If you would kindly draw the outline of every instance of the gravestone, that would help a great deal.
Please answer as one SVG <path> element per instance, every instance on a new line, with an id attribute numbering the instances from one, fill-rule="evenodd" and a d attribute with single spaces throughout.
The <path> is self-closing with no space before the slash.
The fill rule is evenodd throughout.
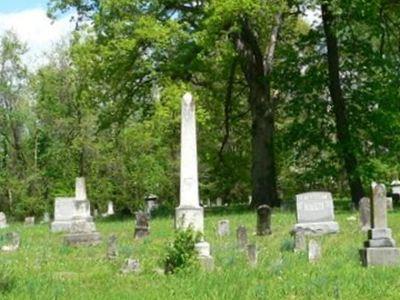
<path id="1" fill-rule="evenodd" d="M 179 206 L 176 210 L 175 221 L 175 227 L 178 229 L 186 229 L 191 228 L 195 231 L 202 233 L 204 232 L 204 209 L 200 206 L 199 195 L 198 169 L 197 152 L 196 122 L 195 105 L 195 101 L 190 93 L 186 93 L 182 98 L 181 121 L 181 140 L 180 173 L 180 201 Z M 210 254 L 210 247 L 208 243 L 204 241 L 204 236 L 201 241 L 197 246 L 200 261 L 208 263 L 212 261 Z"/>
<path id="2" fill-rule="evenodd" d="M 113 203 L 114 202 L 110 201 L 108 203 L 107 215 L 110 216 L 115 214 L 114 212 L 114 208 Z"/>
<path id="3" fill-rule="evenodd" d="M 134 234 L 134 238 L 137 239 L 145 237 L 149 235 L 149 220 L 150 218 L 148 214 L 146 213 L 141 212 L 137 212 L 136 214 L 135 212 L 136 222 L 135 230 Z"/>
<path id="4" fill-rule="evenodd" d="M 322 253 L 320 244 L 316 241 L 316 240 L 312 239 L 309 241 L 308 254 L 309 262 L 313 263 L 318 261 L 319 259 L 320 261 L 321 255 Z"/>
<path id="5" fill-rule="evenodd" d="M 3 237 L 2 235 L 1 240 L 6 240 L 5 246 L 4 244 L 1 248 L 2 253 L 3 252 L 12 252 L 17 251 L 20 245 L 20 237 L 18 233 L 14 232 L 8 232 L 10 233 L 6 233 Z"/>
<path id="6" fill-rule="evenodd" d="M 54 220 L 51 225 L 51 232 L 70 232 L 73 222 L 77 220 L 84 221 L 89 223 L 93 223 L 92 225 L 89 225 L 94 227 L 93 218 L 91 217 L 90 210 L 90 203 L 87 197 L 85 183 L 85 178 L 81 177 L 82 178 L 76 178 L 75 189 L 75 198 L 68 197 L 58 198 L 55 199 L 55 205 Z"/>
<path id="7" fill-rule="evenodd" d="M 237 228 L 237 242 L 239 249 L 245 249 L 248 243 L 248 241 L 247 230 L 245 226 L 242 225 Z"/>
<path id="8" fill-rule="evenodd" d="M 218 197 L 216 200 L 216 206 L 219 207 L 223 206 L 222 198 Z"/>
<path id="9" fill-rule="evenodd" d="M 368 232 L 368 239 L 364 244 L 364 248 L 360 250 L 361 259 L 364 266 L 379 266 L 377 265 L 385 266 L 400 265 L 400 252 L 399 248 L 396 248 L 396 244 L 392 236 L 391 230 L 387 225 L 387 213 L 386 190 L 384 185 L 376 184 L 373 190 L 373 197 L 371 203 L 371 228 Z"/>
<path id="10" fill-rule="evenodd" d="M 112 260 L 116 258 L 117 258 L 118 254 L 117 245 L 117 239 L 116 235 L 111 235 L 108 240 L 107 257 L 108 259 Z"/>
<path id="11" fill-rule="evenodd" d="M 298 231 L 293 233 L 294 237 L 294 252 L 303 252 L 307 250 L 307 241 L 305 233 L 302 231 Z"/>
<path id="12" fill-rule="evenodd" d="M 331 193 L 327 192 L 310 192 L 296 195 L 297 223 L 294 227 L 293 232 L 302 231 L 307 235 L 317 235 L 338 233 L 339 229 L 339 224 L 335 222 L 334 215 L 333 201 Z"/>
<path id="13" fill-rule="evenodd" d="M 268 235 L 272 233 L 271 228 L 271 208 L 267 205 L 260 205 L 257 209 L 257 235 L 261 236 Z"/>
<path id="14" fill-rule="evenodd" d="M 249 263 L 252 266 L 256 266 L 258 261 L 258 256 L 256 244 L 248 244 L 247 247 L 247 255 Z"/>
<path id="15" fill-rule="evenodd" d="M 64 236 L 64 244 L 68 246 L 92 246 L 100 244 L 101 240 L 101 236 L 96 230 L 95 226 L 93 222 L 88 222 L 84 219 L 76 220 L 72 221 L 70 232 Z"/>
<path id="16" fill-rule="evenodd" d="M 7 221 L 6 219 L 6 215 L 2 212 L 0 212 L 0 229 L 8 227 Z"/>
<path id="17" fill-rule="evenodd" d="M 229 220 L 222 220 L 218 222 L 218 228 L 217 232 L 218 236 L 222 237 L 223 236 L 228 236 L 230 233 L 230 225 Z"/>
<path id="18" fill-rule="evenodd" d="M 371 225 L 371 214 L 370 199 L 366 197 L 364 197 L 360 200 L 359 205 L 359 211 L 361 227 L 361 230 L 365 232 L 369 230 Z"/>
<path id="19" fill-rule="evenodd" d="M 25 226 L 34 226 L 35 222 L 35 217 L 26 217 L 24 223 Z"/>
<path id="20" fill-rule="evenodd" d="M 141 269 L 139 260 L 135 259 L 130 259 L 130 258 L 126 260 L 121 270 L 122 274 L 137 273 L 135 274 L 140 273 Z"/>

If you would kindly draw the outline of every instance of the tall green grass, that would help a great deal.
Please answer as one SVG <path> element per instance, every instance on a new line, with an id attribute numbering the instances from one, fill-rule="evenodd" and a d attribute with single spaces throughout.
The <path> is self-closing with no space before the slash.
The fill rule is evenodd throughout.
<path id="1" fill-rule="evenodd" d="M 62 245 L 62 234 L 52 234 L 45 225 L 26 228 L 19 224 L 12 224 L 9 228 L 1 230 L 0 234 L 10 231 L 18 231 L 21 236 L 21 247 L 16 253 L 0 253 L 0 299 L 163 299 L 357 299 L 400 299 L 400 268 L 363 268 L 360 263 L 358 251 L 366 237 L 359 229 L 357 221 L 347 220 L 351 213 L 341 212 L 336 216 L 341 228 L 341 234 L 322 237 L 322 260 L 315 264 L 308 264 L 307 254 L 290 252 L 290 237 L 289 232 L 295 222 L 293 213 L 275 212 L 272 219 L 273 225 L 273 234 L 265 237 L 258 237 L 253 234 L 256 222 L 255 214 L 251 212 L 225 214 L 223 212 L 206 217 L 206 240 L 211 243 L 216 269 L 211 273 L 202 272 L 182 273 L 167 276 L 158 273 L 156 269 L 162 267 L 162 262 L 166 252 L 166 245 L 174 239 L 173 219 L 165 217 L 151 220 L 151 235 L 143 240 L 133 240 L 134 224 L 133 220 L 117 221 L 97 221 L 97 227 L 105 240 L 101 245 L 94 247 L 70 248 Z M 244 253 L 237 250 L 236 244 L 235 229 L 240 225 L 246 225 L 249 230 L 249 240 L 257 244 L 259 249 L 259 263 L 256 268 L 249 266 Z M 129 257 L 140 259 L 142 270 L 140 274 L 121 275 L 120 270 L 124 260 Z M 119 257 L 113 261 L 106 260 L 107 237 L 112 234 L 117 234 Z M 216 231 L 217 222 L 221 219 L 229 219 L 231 224 L 231 236 L 222 238 L 217 236 Z M 400 213 L 395 212 L 389 215 L 389 223 L 395 238 L 400 243 Z"/>

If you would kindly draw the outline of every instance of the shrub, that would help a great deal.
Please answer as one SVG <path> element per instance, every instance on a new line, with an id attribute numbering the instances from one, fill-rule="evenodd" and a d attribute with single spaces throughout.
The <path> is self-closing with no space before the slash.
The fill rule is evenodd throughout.
<path id="1" fill-rule="evenodd" d="M 172 244 L 167 247 L 167 252 L 165 260 L 164 258 L 165 273 L 168 274 L 176 273 L 177 271 L 191 267 L 196 267 L 198 262 L 197 258 L 197 254 L 195 248 L 195 244 L 200 241 L 201 235 L 202 234 L 194 232 L 190 227 L 189 229 L 183 230 L 178 231 Z"/>

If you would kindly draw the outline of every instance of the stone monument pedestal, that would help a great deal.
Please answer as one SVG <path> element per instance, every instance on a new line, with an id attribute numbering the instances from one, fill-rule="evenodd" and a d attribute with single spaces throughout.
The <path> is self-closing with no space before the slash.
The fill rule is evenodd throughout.
<path id="1" fill-rule="evenodd" d="M 368 232 L 368 240 L 364 242 L 364 248 L 359 250 L 362 263 L 365 267 L 372 266 L 396 266 L 400 265 L 400 249 L 396 248 L 396 244 L 392 236 L 392 231 L 387 225 L 387 212 L 386 191 L 384 185 L 376 184 L 373 189 L 373 195 L 371 209 L 371 215 L 372 227 Z"/>
<path id="2" fill-rule="evenodd" d="M 203 232 L 204 224 L 204 211 L 203 207 L 199 207 L 181 206 L 177 208 L 176 207 L 175 222 L 175 227 L 178 229 L 192 228 L 194 231 L 198 231 Z"/>
<path id="3" fill-rule="evenodd" d="M 64 235 L 64 243 L 69 246 L 91 246 L 99 244 L 101 242 L 101 238 L 100 234 L 96 230 L 94 222 L 87 222 L 84 220 L 76 220 L 72 222 L 71 233 Z"/>
<path id="4" fill-rule="evenodd" d="M 293 231 L 296 232 L 304 232 L 305 235 L 313 235 L 334 234 L 338 232 L 339 232 L 339 226 L 337 222 L 331 221 L 329 222 L 323 222 L 303 223 L 299 223 L 295 224 Z"/>

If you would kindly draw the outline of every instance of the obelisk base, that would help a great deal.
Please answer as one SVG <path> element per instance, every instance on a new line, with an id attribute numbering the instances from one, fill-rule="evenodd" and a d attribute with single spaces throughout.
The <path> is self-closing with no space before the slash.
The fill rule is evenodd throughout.
<path id="1" fill-rule="evenodd" d="M 370 266 L 396 266 L 400 265 L 400 252 L 399 248 L 385 247 L 380 248 L 368 248 L 360 249 L 360 254 L 363 266 L 367 267 Z"/>
<path id="2" fill-rule="evenodd" d="M 190 228 L 198 232 L 203 232 L 204 224 L 204 211 L 202 207 L 196 207 L 183 206 L 176 208 L 175 227 L 177 229 L 186 229 Z"/>
<path id="3" fill-rule="evenodd" d="M 213 271 L 214 267 L 214 260 L 212 256 L 210 254 L 210 245 L 207 241 L 202 241 L 196 244 L 195 245 L 195 250 L 196 250 L 198 254 L 198 258 L 201 266 L 205 271 Z"/>

